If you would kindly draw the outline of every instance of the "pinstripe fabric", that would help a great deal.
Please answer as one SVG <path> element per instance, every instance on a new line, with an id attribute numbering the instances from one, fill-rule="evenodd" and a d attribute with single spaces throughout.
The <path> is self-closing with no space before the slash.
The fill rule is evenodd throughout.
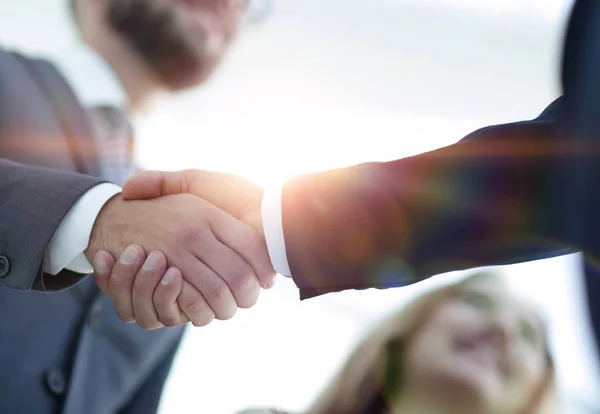
<path id="1" fill-rule="evenodd" d="M 54 276 L 44 275 L 40 272 L 45 249 L 52 235 L 69 209 L 83 193 L 96 184 L 108 179 L 120 182 L 126 177 L 131 156 L 131 136 L 123 133 L 100 135 L 98 125 L 107 119 L 92 116 L 81 106 L 65 82 L 50 64 L 0 50 L 0 255 L 10 259 L 10 273 L 0 280 L 0 397 L 0 413 L 72 414 L 155 413 L 161 391 L 182 333 L 182 328 L 148 332 L 119 320 L 108 297 L 99 293 L 92 278 L 67 272 Z M 121 147 L 120 158 L 112 157 Z"/>

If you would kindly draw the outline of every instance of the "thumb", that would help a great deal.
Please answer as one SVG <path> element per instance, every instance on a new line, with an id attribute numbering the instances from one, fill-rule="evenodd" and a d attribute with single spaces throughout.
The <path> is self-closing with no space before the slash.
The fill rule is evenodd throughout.
<path id="1" fill-rule="evenodd" d="M 123 185 L 123 198 L 126 200 L 137 200 L 152 199 L 167 195 L 184 193 L 189 191 L 189 181 L 192 171 L 186 170 L 184 171 L 171 172 L 149 171 L 141 172 L 130 177 Z"/>
<path id="2" fill-rule="evenodd" d="M 134 175 L 125 182 L 123 188 L 123 200 L 138 200 L 151 199 L 172 194 L 189 193 L 201 198 L 239 219 L 245 216 L 248 211 L 253 211 L 260 207 L 263 190 L 244 178 L 231 174 L 193 169 L 174 172 L 147 171 Z"/>

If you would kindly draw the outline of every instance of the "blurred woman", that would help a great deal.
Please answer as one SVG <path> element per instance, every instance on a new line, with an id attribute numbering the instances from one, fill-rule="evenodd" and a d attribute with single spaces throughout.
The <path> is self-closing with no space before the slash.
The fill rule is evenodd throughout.
<path id="1" fill-rule="evenodd" d="M 309 414 L 548 414 L 560 413 L 555 393 L 555 375 L 543 321 L 530 303 L 515 293 L 496 270 L 478 272 L 461 282 L 426 293 L 386 319 L 360 344 L 332 382 L 309 410 Z M 282 412 L 275 410 L 247 410 L 240 414 L 273 414 Z"/>

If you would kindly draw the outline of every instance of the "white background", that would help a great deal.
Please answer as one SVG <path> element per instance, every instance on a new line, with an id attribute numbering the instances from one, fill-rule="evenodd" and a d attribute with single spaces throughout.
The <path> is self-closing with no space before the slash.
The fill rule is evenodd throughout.
<path id="1" fill-rule="evenodd" d="M 263 185 L 275 184 L 291 174 L 367 161 L 399 158 L 452 143 L 475 128 L 490 124 L 535 117 L 559 92 L 557 77 L 563 30 L 570 0 L 276 0 L 276 10 L 263 25 L 248 28 L 219 74 L 202 89 L 167 101 L 151 113 L 137 119 L 139 161 L 151 168 L 174 169 L 195 167 L 240 173 Z M 257 307 L 240 313 L 232 320 L 202 329 L 189 329 L 162 402 L 163 413 L 230 413 L 254 405 L 278 406 L 293 411 L 305 410 L 371 323 L 419 290 L 421 286 L 383 291 L 348 292 L 301 302 L 291 281 L 280 278 L 275 288 L 263 294 Z M 508 267 L 512 279 L 548 312 L 561 384 L 569 401 L 592 401 L 600 385 L 594 367 L 579 285 L 579 256 L 568 257 Z M 61 0 L 0 0 L 0 44 L 52 56 L 67 50 L 75 41 Z"/>

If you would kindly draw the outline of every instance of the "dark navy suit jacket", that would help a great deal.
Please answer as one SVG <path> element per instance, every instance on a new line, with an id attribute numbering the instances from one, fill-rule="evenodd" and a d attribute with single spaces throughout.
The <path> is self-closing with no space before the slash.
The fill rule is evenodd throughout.
<path id="1" fill-rule="evenodd" d="M 283 226 L 287 256 L 293 278 L 303 298 L 349 289 L 382 288 L 407 285 L 435 274 L 481 266 L 507 264 L 551 257 L 582 250 L 588 258 L 583 268 L 590 316 L 598 346 L 600 342 L 600 278 L 595 266 L 600 258 L 600 68 L 600 2 L 585 0 L 576 2 L 570 21 L 563 62 L 564 95 L 551 104 L 535 119 L 503 125 L 490 126 L 474 132 L 455 144 L 427 153 L 387 163 L 369 163 L 337 170 L 298 177 L 284 184 L 282 202 Z"/>

